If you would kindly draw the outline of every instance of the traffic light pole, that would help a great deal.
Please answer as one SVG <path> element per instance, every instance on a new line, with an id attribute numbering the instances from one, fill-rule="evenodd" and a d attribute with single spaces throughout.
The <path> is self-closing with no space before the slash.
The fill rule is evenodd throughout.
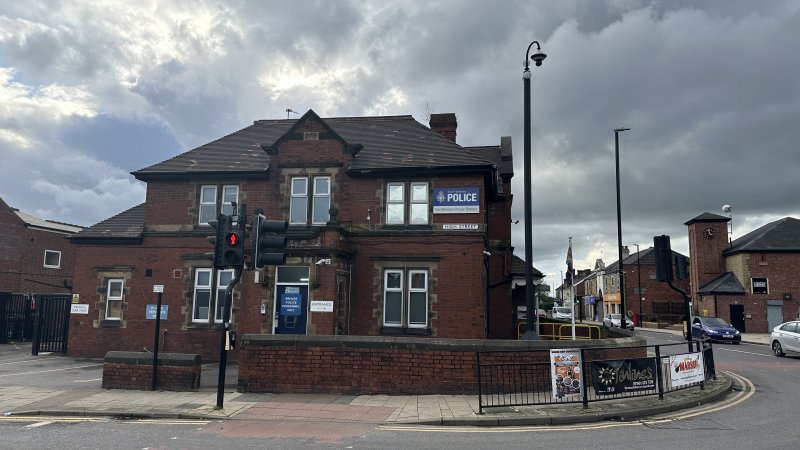
<path id="1" fill-rule="evenodd" d="M 230 315 L 232 304 L 232 294 L 234 286 L 238 283 L 241 277 L 242 267 L 236 267 L 234 277 L 225 289 L 225 304 L 223 312 L 223 327 L 221 335 L 218 384 L 216 409 L 223 409 L 225 376 L 226 370 L 230 322 Z"/>

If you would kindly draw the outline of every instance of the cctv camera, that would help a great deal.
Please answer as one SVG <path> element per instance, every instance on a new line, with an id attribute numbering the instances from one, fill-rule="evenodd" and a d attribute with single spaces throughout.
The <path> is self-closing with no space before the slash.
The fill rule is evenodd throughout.
<path id="1" fill-rule="evenodd" d="M 321 259 L 319 260 L 314 264 L 319 266 L 325 264 L 325 260 L 323 259 Z"/>
<path id="2" fill-rule="evenodd" d="M 488 251 L 484 250 L 483 253 L 484 256 L 491 256 L 491 253 Z"/>
<path id="3" fill-rule="evenodd" d="M 727 213 L 731 212 L 731 206 L 726 204 L 722 206 L 722 211 Z"/>

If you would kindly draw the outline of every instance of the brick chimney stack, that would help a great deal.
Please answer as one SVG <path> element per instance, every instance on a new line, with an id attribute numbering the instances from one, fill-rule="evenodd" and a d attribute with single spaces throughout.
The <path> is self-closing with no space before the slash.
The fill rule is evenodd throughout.
<path id="1" fill-rule="evenodd" d="M 431 130 L 438 133 L 456 143 L 456 137 L 457 121 L 454 113 L 442 113 L 440 114 L 431 114 L 429 123 Z"/>

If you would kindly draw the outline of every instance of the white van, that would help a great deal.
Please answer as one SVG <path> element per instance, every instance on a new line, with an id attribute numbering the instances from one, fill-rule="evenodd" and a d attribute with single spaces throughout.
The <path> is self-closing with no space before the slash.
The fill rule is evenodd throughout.
<path id="1" fill-rule="evenodd" d="M 569 307 L 554 307 L 551 312 L 552 318 L 557 319 L 565 319 L 572 320 L 572 309 Z"/>

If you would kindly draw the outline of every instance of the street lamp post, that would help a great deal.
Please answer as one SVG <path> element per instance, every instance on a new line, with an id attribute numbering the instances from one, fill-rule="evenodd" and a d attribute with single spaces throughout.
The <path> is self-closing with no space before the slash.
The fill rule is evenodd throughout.
<path id="1" fill-rule="evenodd" d="M 547 55 L 542 52 L 538 41 L 534 41 L 529 44 L 526 53 L 523 75 L 524 95 L 524 182 L 525 186 L 524 197 L 525 243 L 525 266 L 526 288 L 526 315 L 527 325 L 526 335 L 533 340 L 538 332 L 538 323 L 539 319 L 538 308 L 538 302 L 534 307 L 534 298 L 532 268 L 532 202 L 531 197 L 532 193 L 531 162 L 531 110 L 530 87 L 531 72 L 529 68 L 529 59 L 534 61 L 536 66 L 540 66 Z M 535 43 L 537 52 L 530 56 L 530 50 Z M 536 313 L 536 330 L 534 333 L 534 309 Z"/>
<path id="2" fill-rule="evenodd" d="M 626 329 L 626 312 L 624 287 L 623 256 L 621 221 L 620 181 L 619 158 L 619 133 L 623 131 L 627 131 L 631 129 L 622 127 L 614 129 L 615 139 L 615 153 L 616 175 L 616 191 L 617 213 L 618 248 L 618 272 L 620 293 L 621 315 L 621 321 L 620 325 L 623 330 Z"/>
<path id="3" fill-rule="evenodd" d="M 642 295 L 641 288 L 642 290 L 641 281 L 641 276 L 640 253 L 639 244 L 635 244 L 637 251 L 637 291 L 639 299 L 639 324 L 640 328 L 643 320 L 642 301 Z"/>

